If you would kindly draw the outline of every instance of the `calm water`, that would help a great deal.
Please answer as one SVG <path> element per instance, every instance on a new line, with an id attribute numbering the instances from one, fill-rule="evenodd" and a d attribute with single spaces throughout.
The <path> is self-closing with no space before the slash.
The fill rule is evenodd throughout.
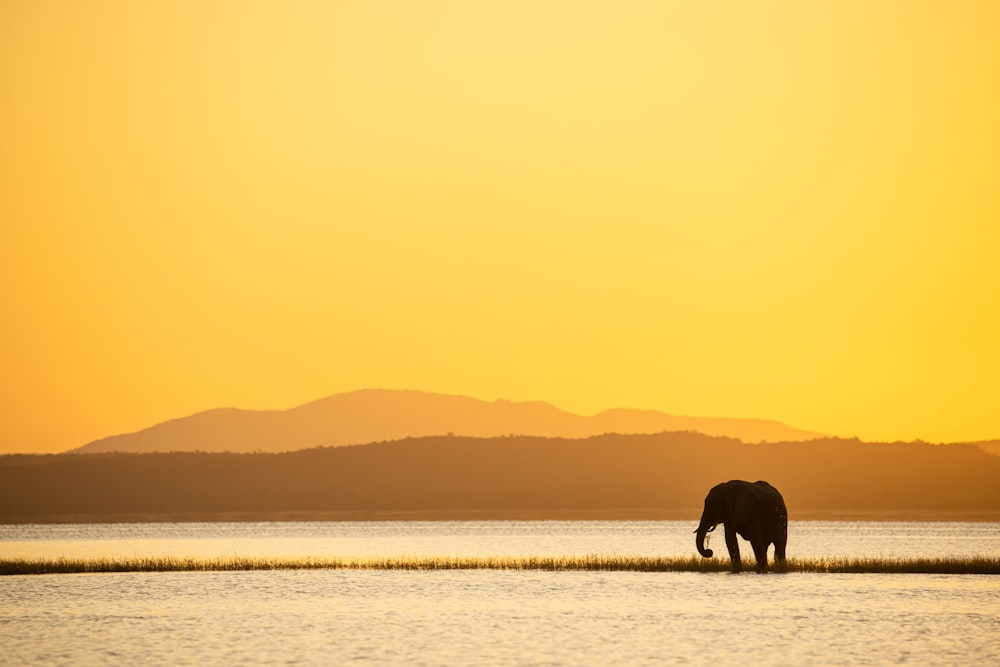
<path id="1" fill-rule="evenodd" d="M 0 578 L 0 664 L 337 664 L 359 661 L 375 664 L 551 665 L 628 664 L 1000 664 L 1000 577 L 916 575 L 730 574 L 470 571 L 452 572 L 279 571 L 273 572 L 156 573 L 29 576 Z M 608 554 L 688 555 L 694 552 L 691 522 L 449 522 L 441 523 L 287 523 L 0 526 L 0 556 L 242 555 L 289 556 Z M 951 556 L 1000 554 L 1000 524 L 794 522 L 790 527 L 789 556 Z M 714 546 L 724 552 L 720 533 Z"/>

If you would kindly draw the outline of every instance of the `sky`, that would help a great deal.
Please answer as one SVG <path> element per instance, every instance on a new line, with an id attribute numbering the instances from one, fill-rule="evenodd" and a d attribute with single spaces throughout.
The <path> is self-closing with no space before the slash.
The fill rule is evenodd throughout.
<path id="1" fill-rule="evenodd" d="M 640 0 L 437 1 L 6 0 L 0 4 L 0 452 L 56 452 L 210 408 L 284 409 L 335 393 L 365 388 L 417 389 L 490 399 L 541 400 L 584 415 L 615 407 L 647 408 L 682 415 L 770 418 L 813 431 L 868 440 L 970 441 L 1000 436 L 1000 18 L 1000 2 L 871 0 L 760 2 Z"/>

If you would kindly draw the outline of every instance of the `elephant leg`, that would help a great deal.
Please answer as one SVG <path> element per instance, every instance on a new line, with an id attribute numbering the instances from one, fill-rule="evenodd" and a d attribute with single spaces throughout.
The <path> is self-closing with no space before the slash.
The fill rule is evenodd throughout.
<path id="1" fill-rule="evenodd" d="M 732 566 L 732 572 L 737 573 L 742 571 L 742 566 L 739 547 L 737 539 L 737 534 L 735 529 L 730 528 L 727 523 L 725 526 L 725 541 L 730 555 Z"/>
<path id="2" fill-rule="evenodd" d="M 759 573 L 764 573 L 768 571 L 767 558 L 768 543 L 764 543 L 762 539 L 758 538 L 751 541 L 756 560 L 756 571 Z"/>
<path id="3" fill-rule="evenodd" d="M 787 523 L 783 524 L 779 524 L 777 534 L 775 540 L 775 559 L 780 570 L 784 570 L 785 566 L 787 535 Z"/>
<path id="4" fill-rule="evenodd" d="M 756 572 L 767 572 L 767 550 L 769 542 L 765 541 L 760 525 L 754 522 L 744 530 L 742 534 L 751 544 L 756 561 Z"/>

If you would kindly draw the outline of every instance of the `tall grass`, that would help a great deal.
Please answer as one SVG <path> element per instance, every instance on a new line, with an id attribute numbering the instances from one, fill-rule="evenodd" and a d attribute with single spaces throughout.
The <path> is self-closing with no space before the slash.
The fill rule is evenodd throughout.
<path id="1" fill-rule="evenodd" d="M 191 558 L 163 557 L 80 558 L 37 559 L 27 558 L 0 558 L 0 575 L 58 574 L 83 573 L 290 570 L 522 570 L 547 571 L 709 572 L 729 572 L 729 559 L 704 559 L 700 557 L 664 557 L 605 555 L 581 556 L 461 557 L 420 556 L 353 559 L 347 558 L 281 558 L 247 557 Z M 972 557 L 968 558 L 927 558 L 905 559 L 869 558 L 793 558 L 786 562 L 784 572 L 808 573 L 971 574 L 1000 574 L 1000 557 Z M 748 571 L 754 570 L 751 561 L 743 564 Z"/>

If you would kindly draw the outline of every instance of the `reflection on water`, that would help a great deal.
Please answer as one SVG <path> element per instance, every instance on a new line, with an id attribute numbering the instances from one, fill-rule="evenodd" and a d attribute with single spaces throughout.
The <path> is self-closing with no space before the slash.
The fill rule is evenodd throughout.
<path id="1" fill-rule="evenodd" d="M 502 521 L 490 522 L 295 522 L 0 525 L 0 557 L 233 556 L 285 557 L 452 556 L 491 556 L 616 554 L 650 556 L 686 556 L 695 554 L 693 530 L 697 522 L 661 521 L 598 521 L 592 522 Z M 789 527 L 788 555 L 794 557 L 950 557 L 1000 554 L 1000 523 L 837 522 L 791 522 Z M 714 537 L 724 553 L 721 528 Z M 742 543 L 743 553 L 752 554 L 748 543 Z"/>
<path id="2" fill-rule="evenodd" d="M 193 664 L 272 663 L 339 664 L 359 659 L 375 664 L 496 665 L 525 664 L 901 664 L 1000 664 L 1000 580 L 993 577 L 913 575 L 764 575 L 474 571 L 466 572 L 283 571 L 29 576 L 8 578 L 0 589 L 0 663 L 87 664 Z"/>
<path id="3" fill-rule="evenodd" d="M 0 664 L 199 664 L 270 663 L 339 664 L 360 659 L 375 664 L 426 664 L 430 665 L 591 664 L 1000 664 L 1000 576 L 786 574 L 782 575 L 607 572 L 468 571 L 319 571 L 196 572 L 13 576 L 0 579 Z M 684 556 L 695 552 L 692 522 L 433 522 L 429 523 L 277 523 L 0 526 L 0 556 L 243 555 L 271 556 L 398 555 L 547 555 L 602 553 Z M 1000 554 L 1000 524 L 798 522 L 790 525 L 790 556 L 951 556 Z"/>

